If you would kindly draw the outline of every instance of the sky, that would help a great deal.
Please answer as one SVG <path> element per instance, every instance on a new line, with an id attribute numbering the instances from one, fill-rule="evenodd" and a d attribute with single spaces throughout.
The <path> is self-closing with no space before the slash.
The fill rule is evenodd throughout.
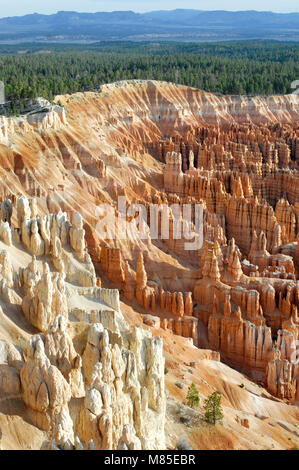
<path id="1" fill-rule="evenodd" d="M 178 8 L 206 10 L 232 10 L 230 11 L 243 10 L 274 11 L 279 12 L 299 12 L 299 4 L 298 0 L 217 0 L 107 0 L 54 0 L 43 2 L 39 0 L 8 0 L 0 0 L 0 17 L 13 16 L 19 16 L 36 12 L 46 14 L 56 13 L 58 10 L 88 12 L 122 10 L 132 10 L 137 12 L 141 12 L 166 9 L 167 10 Z"/>

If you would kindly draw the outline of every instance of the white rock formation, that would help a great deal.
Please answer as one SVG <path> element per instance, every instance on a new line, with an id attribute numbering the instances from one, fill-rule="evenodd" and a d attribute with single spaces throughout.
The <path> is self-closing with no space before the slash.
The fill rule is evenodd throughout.
<path id="1" fill-rule="evenodd" d="M 49 430 L 56 426 L 60 425 L 62 429 L 59 431 L 73 435 L 69 432 L 70 424 L 70 420 L 65 418 L 66 414 L 68 415 L 68 403 L 71 398 L 71 390 L 69 385 L 57 367 L 53 366 L 50 362 L 45 353 L 44 344 L 40 336 L 38 335 L 31 338 L 26 355 L 26 361 L 21 370 L 20 375 L 23 399 L 28 408 L 31 418 L 34 424 L 44 430 Z"/>
<path id="2" fill-rule="evenodd" d="M 77 255 L 80 260 L 82 260 L 83 255 L 85 248 L 85 241 L 84 236 L 85 232 L 83 228 L 83 222 L 82 217 L 79 213 L 75 212 L 73 216 L 72 222 L 72 226 L 70 229 L 70 242 L 71 246 Z"/>
<path id="3" fill-rule="evenodd" d="M 97 448 L 104 449 L 115 449 L 125 446 L 136 449 L 155 449 L 164 448 L 165 444 L 164 428 L 165 416 L 164 361 L 162 353 L 162 341 L 151 337 L 150 333 L 140 328 L 135 328 L 132 333 L 125 332 L 127 347 L 123 345 L 122 336 L 116 337 L 110 333 L 99 324 L 90 326 L 87 345 L 83 355 L 83 368 L 85 379 L 88 385 L 85 401 L 85 407 L 82 411 L 78 433 L 81 439 L 86 444 L 92 438 Z"/>
<path id="4" fill-rule="evenodd" d="M 0 294 L 7 303 L 19 305 L 29 323 L 42 333 L 31 337 L 23 351 L 24 361 L 21 353 L 11 345 L 0 342 L 0 394 L 21 396 L 27 408 L 29 417 L 34 425 L 49 432 L 49 439 L 41 448 L 54 449 L 92 448 L 99 449 L 165 449 L 165 435 L 164 431 L 166 402 L 164 383 L 164 362 L 161 339 L 152 337 L 150 331 L 137 328 L 130 330 L 121 313 L 119 293 L 116 289 L 104 289 L 96 286 L 96 273 L 90 257 L 85 248 L 85 233 L 81 216 L 74 213 L 72 227 L 63 213 L 38 218 L 36 201 L 22 197 L 17 200 L 17 215 L 19 227 L 12 231 L 8 221 L 1 221 L 12 235 L 11 244 L 23 242 L 23 248 L 33 255 L 31 260 L 26 266 L 25 257 L 15 262 L 11 255 L 17 247 L 10 246 L 0 252 Z M 84 398 L 78 405 L 75 418 L 69 412 L 68 404 L 72 398 Z"/>
<path id="5" fill-rule="evenodd" d="M 29 203 L 28 199 L 24 196 L 21 196 L 17 201 L 17 216 L 18 222 L 20 229 L 22 226 L 23 222 L 29 220 L 31 216 L 31 212 Z"/>
<path id="6" fill-rule="evenodd" d="M 12 234 L 11 229 L 8 222 L 1 221 L 0 224 L 0 238 L 6 245 L 11 246 L 12 244 Z"/>
<path id="7" fill-rule="evenodd" d="M 19 350 L 12 344 L 5 341 L 0 341 L 0 397 L 19 397 L 21 392 L 21 388 L 19 372 L 23 364 L 23 359 L 21 354 Z"/>
<path id="8" fill-rule="evenodd" d="M 14 271 L 11 263 L 10 258 L 6 250 L 2 250 L 1 252 L 0 250 L 0 277 L 5 280 L 5 282 L 8 288 L 12 288 L 14 285 Z"/>
<path id="9" fill-rule="evenodd" d="M 64 316 L 60 315 L 55 318 L 54 324 L 50 326 L 48 332 L 45 336 L 44 342 L 45 346 L 45 352 L 52 365 L 54 365 L 58 368 L 70 385 L 73 397 L 79 398 L 85 395 L 83 376 L 81 370 L 82 361 L 80 355 L 75 351 L 72 340 L 66 330 L 66 320 Z"/>

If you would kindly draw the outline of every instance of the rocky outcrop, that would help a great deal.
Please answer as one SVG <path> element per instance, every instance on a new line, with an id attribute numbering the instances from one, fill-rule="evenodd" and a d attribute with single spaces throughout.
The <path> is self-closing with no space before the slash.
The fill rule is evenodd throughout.
<path id="1" fill-rule="evenodd" d="M 125 445 L 129 448 L 139 449 L 164 448 L 164 425 L 165 403 L 164 380 L 164 362 L 162 354 L 162 344 L 161 340 L 153 338 L 140 328 L 133 331 L 128 338 L 128 349 L 124 349 L 119 342 L 121 338 L 113 338 L 101 324 L 95 324 L 90 327 L 87 345 L 83 355 L 83 368 L 85 379 L 88 385 L 86 393 L 84 408 L 81 412 L 79 436 L 86 445 L 92 439 L 98 449 L 116 449 Z M 142 357 L 141 350 L 146 351 L 146 355 Z"/>
<path id="2" fill-rule="evenodd" d="M 43 341 L 38 335 L 31 339 L 26 355 L 26 360 L 20 372 L 20 376 L 23 400 L 27 407 L 33 423 L 42 429 L 50 430 L 52 426 L 61 426 L 60 420 L 63 424 L 62 414 L 65 414 L 69 421 L 68 412 L 68 403 L 71 398 L 71 391 L 67 382 L 64 378 L 59 369 L 51 364 L 45 353 Z"/>
<path id="3" fill-rule="evenodd" d="M 46 355 L 49 359 L 52 365 L 56 366 L 70 385 L 73 397 L 79 398 L 85 395 L 83 377 L 81 369 L 82 363 L 81 356 L 75 351 L 72 340 L 66 330 L 66 320 L 64 316 L 60 315 L 55 318 L 54 324 L 50 326 L 49 330 L 44 339 L 45 351 Z"/>
<path id="4" fill-rule="evenodd" d="M 136 272 L 136 289 L 135 293 L 137 301 L 144 309 L 147 313 L 151 312 L 155 314 L 159 313 L 162 327 L 171 331 L 175 334 L 190 338 L 194 341 L 194 344 L 198 345 L 198 332 L 197 330 L 198 320 L 192 316 L 193 312 L 192 292 L 166 292 L 162 289 L 148 283 L 147 275 L 144 264 L 143 254 L 139 253 Z"/>
<path id="5" fill-rule="evenodd" d="M 31 291 L 32 296 L 24 296 L 22 303 L 22 308 L 25 316 L 30 322 L 34 326 L 43 332 L 46 332 L 48 328 L 53 322 L 57 315 L 61 314 L 67 316 L 68 311 L 67 310 L 65 294 L 65 288 L 63 279 L 58 274 L 56 278 L 51 275 L 49 267 L 46 262 L 43 266 L 43 274 L 42 274 L 32 293 Z"/>
<path id="6" fill-rule="evenodd" d="M 150 331 L 139 328 L 131 330 L 122 317 L 118 290 L 104 289 L 86 280 L 96 278 L 93 264 L 85 248 L 84 232 L 81 215 L 75 213 L 72 227 L 62 213 L 31 219 L 32 211 L 36 213 L 34 206 L 25 197 L 17 201 L 17 212 L 20 228 L 16 229 L 20 236 L 12 247 L 6 247 L 12 254 L 22 246 L 22 253 L 28 252 L 17 262 L 4 249 L 0 253 L 1 294 L 8 304 L 19 305 L 28 323 L 41 332 L 22 342 L 22 352 L 10 343 L 0 341 L 0 390 L 4 397 L 22 399 L 26 407 L 26 412 L 32 424 L 47 432 L 51 440 L 44 443 L 43 448 L 73 449 L 79 446 L 100 449 L 160 449 L 165 447 L 165 430 L 166 397 L 165 393 L 163 345 L 161 338 L 153 338 Z M 75 419 L 69 410 L 69 404 L 72 399 L 81 399 Z M 80 340 L 72 337 L 81 327 Z M 31 261 L 27 265 L 28 253 L 33 254 Z M 42 246 L 41 251 L 33 250 L 33 246 Z M 186 302 L 190 311 L 190 299 Z"/>
<path id="7" fill-rule="evenodd" d="M 23 357 L 21 351 L 12 344 L 6 341 L 1 340 L 0 343 L 0 395 L 2 398 L 11 397 L 19 397 L 21 393 L 20 372 L 24 362 Z"/>
<path id="8" fill-rule="evenodd" d="M 46 112 L 38 112 L 17 118 L 7 118 L 3 116 L 0 117 L 0 139 L 1 143 L 6 144 L 12 139 L 15 134 L 22 134 L 27 132 L 31 132 L 35 130 L 59 129 L 67 124 L 65 109 L 59 106 L 50 106 Z"/>
<path id="9" fill-rule="evenodd" d="M 281 354 L 279 350 L 275 350 L 273 354 L 273 359 L 268 362 L 265 378 L 265 385 L 270 392 L 275 396 L 288 401 L 293 402 L 298 400 L 299 392 L 299 388 L 297 387 L 298 377 L 298 364 L 293 364 L 286 359 L 281 359 Z"/>
<path id="10" fill-rule="evenodd" d="M 82 260 L 84 251 L 85 251 L 85 242 L 84 235 L 85 233 L 83 227 L 83 222 L 82 218 L 80 214 L 76 212 L 73 216 L 72 223 L 73 221 L 73 225 L 70 229 L 70 244 L 74 251 L 77 255 L 80 260 Z"/>
<path id="11" fill-rule="evenodd" d="M 99 254 L 101 268 L 106 276 L 112 281 L 116 283 L 120 286 L 124 283 L 125 279 L 125 272 L 124 263 L 122 257 L 120 248 L 113 248 L 106 245 L 101 246 L 100 256 Z"/>
<path id="12" fill-rule="evenodd" d="M 257 380 L 263 379 L 265 371 L 273 349 L 273 345 L 270 328 L 262 325 L 257 326 L 249 321 L 243 319 L 240 307 L 232 307 L 230 296 L 227 295 L 221 311 L 219 302 L 215 296 L 213 312 L 209 318 L 208 329 L 208 335 L 209 343 L 213 349 L 221 351 L 221 357 L 226 359 L 230 364 L 247 372 Z"/>

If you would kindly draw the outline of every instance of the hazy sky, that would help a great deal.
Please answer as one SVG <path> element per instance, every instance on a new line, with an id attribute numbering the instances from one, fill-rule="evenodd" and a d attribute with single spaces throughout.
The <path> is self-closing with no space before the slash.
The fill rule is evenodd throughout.
<path id="1" fill-rule="evenodd" d="M 59 10 L 68 10 L 86 12 L 122 10 L 132 10 L 138 12 L 165 9 L 186 8 L 208 10 L 226 9 L 227 10 L 252 10 L 286 12 L 299 12 L 299 4 L 298 0 L 218 0 L 110 0 L 106 1 L 100 0 L 54 0 L 42 2 L 39 0 L 30 0 L 26 1 L 22 0 L 0 0 L 0 17 L 13 16 L 17 16 L 36 12 L 47 14 L 54 13 Z"/>

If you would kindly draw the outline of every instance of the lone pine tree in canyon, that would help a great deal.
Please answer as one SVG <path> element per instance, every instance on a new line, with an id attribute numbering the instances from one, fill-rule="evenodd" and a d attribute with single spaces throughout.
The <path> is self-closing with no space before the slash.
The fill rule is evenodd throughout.
<path id="1" fill-rule="evenodd" d="M 43 102 L 43 109 L 16 117 L 0 116 L 0 419 L 1 449 L 152 450 L 180 448 L 182 439 L 193 449 L 289 449 L 298 447 L 299 367 L 297 357 L 299 334 L 299 99 L 297 94 L 253 97 L 218 95 L 174 83 L 149 80 L 130 80 L 104 85 L 97 91 L 56 96 L 53 103 Z M 209 421 L 205 416 L 209 396 L 216 398 L 217 418 Z M 186 398 L 190 387 L 197 391 L 195 407 Z"/>

